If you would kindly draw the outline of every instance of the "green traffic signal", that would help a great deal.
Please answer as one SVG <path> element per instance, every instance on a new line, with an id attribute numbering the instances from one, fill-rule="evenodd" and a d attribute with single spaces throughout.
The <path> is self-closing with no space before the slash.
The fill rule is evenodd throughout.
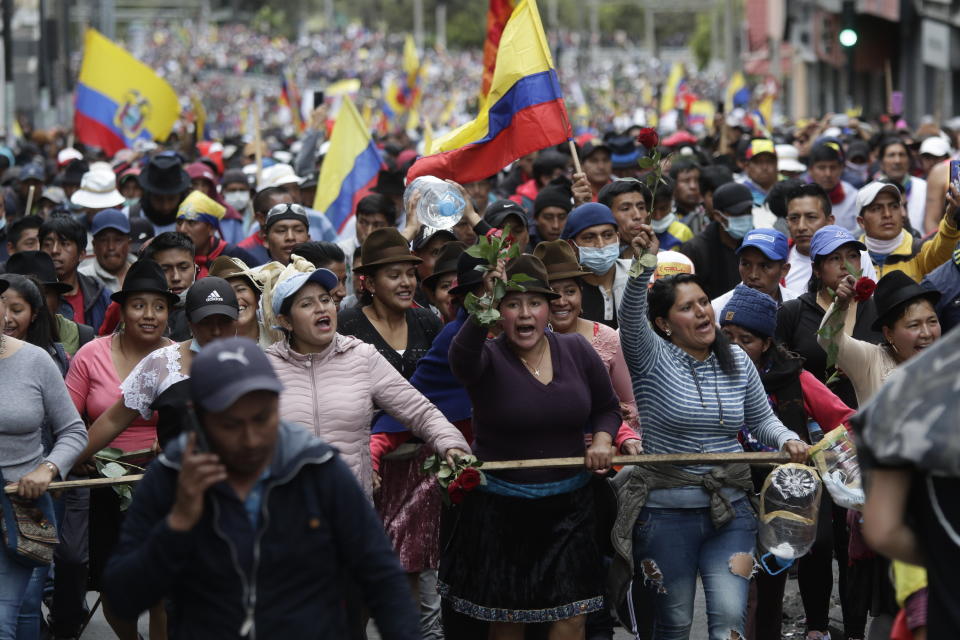
<path id="1" fill-rule="evenodd" d="M 855 46 L 858 40 L 858 34 L 854 29 L 846 28 L 839 32 L 839 41 L 842 46 L 848 48 Z"/>

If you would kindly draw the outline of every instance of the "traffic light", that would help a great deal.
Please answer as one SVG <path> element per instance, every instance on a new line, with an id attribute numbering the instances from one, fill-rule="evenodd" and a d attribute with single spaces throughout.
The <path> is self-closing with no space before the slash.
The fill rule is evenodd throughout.
<path id="1" fill-rule="evenodd" d="M 842 8 L 841 27 L 838 37 L 841 46 L 848 49 L 853 47 L 858 43 L 859 35 L 856 26 L 855 8 L 853 0 L 844 0 Z"/>

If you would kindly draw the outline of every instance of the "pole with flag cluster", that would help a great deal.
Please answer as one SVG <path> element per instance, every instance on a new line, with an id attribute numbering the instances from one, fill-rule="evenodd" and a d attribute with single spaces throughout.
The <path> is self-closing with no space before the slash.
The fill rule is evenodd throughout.
<path id="1" fill-rule="evenodd" d="M 424 174 L 465 183 L 483 179 L 496 173 L 511 162 L 529 153 L 570 140 L 572 132 L 561 90 L 535 0 L 520 0 L 503 31 L 498 47 L 496 65 L 487 98 L 476 119 L 433 141 L 432 148 L 434 154 L 420 159 L 411 167 L 407 175 L 408 183 Z"/>

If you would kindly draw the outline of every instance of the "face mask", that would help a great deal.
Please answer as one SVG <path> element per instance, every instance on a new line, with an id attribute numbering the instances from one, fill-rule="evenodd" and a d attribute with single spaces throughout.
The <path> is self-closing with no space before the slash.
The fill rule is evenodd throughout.
<path id="1" fill-rule="evenodd" d="M 667 231 L 667 230 L 677 219 L 676 213 L 671 213 L 659 220 L 651 220 L 650 225 L 656 234 L 661 234 Z"/>
<path id="2" fill-rule="evenodd" d="M 866 174 L 869 167 L 869 163 L 858 164 L 860 163 L 847 162 L 847 167 L 859 174 Z"/>
<path id="3" fill-rule="evenodd" d="M 140 202 L 140 198 L 129 198 L 125 199 L 125 207 L 130 208 Z"/>
<path id="4" fill-rule="evenodd" d="M 226 203 L 238 211 L 242 211 L 246 208 L 250 201 L 250 194 L 246 191 L 236 191 L 224 194 L 224 199 Z"/>
<path id="5" fill-rule="evenodd" d="M 614 265 L 619 255 L 620 250 L 618 241 L 601 248 L 583 247 L 578 245 L 580 259 L 580 263 L 594 274 L 599 276 L 608 272 Z"/>
<path id="6" fill-rule="evenodd" d="M 749 214 L 745 215 L 732 217 L 722 216 L 727 222 L 726 232 L 734 239 L 741 239 L 750 231 L 754 228 L 752 215 Z"/>

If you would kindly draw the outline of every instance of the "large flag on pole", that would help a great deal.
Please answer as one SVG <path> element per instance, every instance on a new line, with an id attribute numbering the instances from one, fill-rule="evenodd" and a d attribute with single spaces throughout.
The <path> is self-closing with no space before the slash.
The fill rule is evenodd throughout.
<path id="1" fill-rule="evenodd" d="M 425 174 L 465 183 L 487 178 L 521 156 L 571 139 L 571 129 L 559 82 L 551 57 L 535 0 L 521 0 L 508 21 L 499 44 L 496 67 L 488 96 L 476 119 L 458 128 L 432 144 L 435 154 L 418 160 L 407 173 L 408 182 Z"/>
<path id="2" fill-rule="evenodd" d="M 487 31 L 483 49 L 484 59 L 483 63 L 484 67 L 481 94 L 481 98 L 485 98 L 489 91 L 494 73 L 499 45 L 504 29 L 517 4 L 517 0 L 489 0 L 486 27 Z"/>
<path id="3" fill-rule="evenodd" d="M 313 208 L 324 213 L 339 234 L 353 215 L 358 197 L 375 184 L 382 162 L 380 155 L 361 116 L 350 98 L 345 96 L 338 113 L 330 139 L 330 145 L 321 168 Z"/>
<path id="4" fill-rule="evenodd" d="M 88 29 L 85 36 L 83 59 L 76 90 L 74 126 L 77 140 L 85 144 L 100 147 L 109 155 L 132 144 L 137 139 L 164 140 L 168 137 L 180 113 L 178 98 L 173 88 L 150 68 L 137 60 L 125 50 L 93 29 Z"/>

